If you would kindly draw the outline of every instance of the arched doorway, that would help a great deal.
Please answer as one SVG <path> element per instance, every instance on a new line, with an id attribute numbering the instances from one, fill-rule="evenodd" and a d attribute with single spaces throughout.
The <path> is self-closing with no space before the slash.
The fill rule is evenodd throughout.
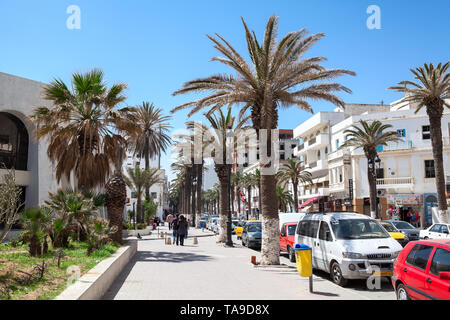
<path id="1" fill-rule="evenodd" d="M 29 137 L 25 126 L 21 120 L 12 114 L 4 112 L 0 112 L 0 167 L 7 166 L 5 168 L 26 171 L 27 169 Z"/>
<path id="2" fill-rule="evenodd" d="M 22 121 L 17 117 L 12 114 L 5 112 L 0 112 L 0 169 L 14 169 L 17 171 L 27 171 L 28 157 L 29 137 L 27 129 Z M 23 185 L 22 190 L 22 202 L 25 203 L 25 193 L 26 189 Z"/>

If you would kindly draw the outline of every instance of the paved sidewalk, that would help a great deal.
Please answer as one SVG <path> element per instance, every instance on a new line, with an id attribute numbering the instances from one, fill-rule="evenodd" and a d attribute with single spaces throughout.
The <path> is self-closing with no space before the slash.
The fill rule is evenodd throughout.
<path id="1" fill-rule="evenodd" d="M 234 248 L 228 248 L 216 243 L 218 236 L 198 237 L 198 245 L 193 245 L 193 236 L 199 236 L 211 233 L 200 230 L 190 229 L 188 238 L 184 247 L 173 245 L 165 245 L 163 240 L 156 240 L 155 234 L 138 242 L 138 253 L 117 279 L 105 296 L 105 300 L 120 300 L 124 299 L 141 300 L 164 300 L 168 299 L 185 300 L 226 300 L 230 299 L 239 300 L 287 300 L 310 299 L 318 300 L 323 299 L 369 299 L 362 295 L 335 285 L 329 280 L 314 276 L 314 294 L 309 293 L 309 280 L 299 276 L 295 268 L 287 266 L 279 267 L 256 268 L 250 263 L 252 255 L 260 256 L 258 252 L 241 246 L 239 240 Z M 148 241 L 154 237 L 156 241 Z"/>

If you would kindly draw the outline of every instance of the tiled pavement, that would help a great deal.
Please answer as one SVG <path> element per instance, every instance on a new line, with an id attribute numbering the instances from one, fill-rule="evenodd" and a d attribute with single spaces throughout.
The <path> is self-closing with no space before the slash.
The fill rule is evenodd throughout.
<path id="1" fill-rule="evenodd" d="M 165 245 L 163 240 L 156 240 L 156 232 L 138 242 L 138 253 L 116 280 L 104 297 L 105 301 L 113 299 L 120 300 L 126 299 L 139 300 L 165 300 L 169 299 L 184 300 L 226 300 L 230 299 L 239 300 L 339 299 L 372 299 L 357 290 L 349 290 L 337 286 L 327 279 L 320 276 L 314 276 L 314 294 L 309 293 L 309 279 L 301 278 L 292 264 L 288 263 L 281 267 L 256 268 L 250 263 L 252 255 L 259 257 L 258 252 L 241 246 L 235 238 L 236 247 L 228 248 L 216 243 L 218 236 L 201 237 L 212 233 L 192 228 L 184 247 L 173 245 Z M 392 293 L 376 296 L 385 299 L 392 299 Z M 193 236 L 199 236 L 197 245 L 193 245 Z M 169 231 L 164 226 L 160 231 Z M 288 262 L 284 257 L 282 262 Z"/>

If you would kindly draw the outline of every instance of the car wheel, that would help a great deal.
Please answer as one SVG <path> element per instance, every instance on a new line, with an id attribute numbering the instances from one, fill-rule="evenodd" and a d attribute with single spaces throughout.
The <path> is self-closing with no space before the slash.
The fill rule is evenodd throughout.
<path id="1" fill-rule="evenodd" d="M 426 236 L 425 235 L 424 240 L 428 240 L 430 238 Z"/>
<path id="2" fill-rule="evenodd" d="M 398 284 L 396 292 L 397 300 L 410 300 L 410 297 L 404 285 L 402 284 Z"/>
<path id="3" fill-rule="evenodd" d="M 242 239 L 242 244 L 245 248 L 246 245 L 244 239 L 240 238 Z"/>
<path id="4" fill-rule="evenodd" d="M 338 263 L 336 262 L 335 261 L 332 265 L 331 270 L 331 275 L 333 282 L 342 287 L 346 285 L 348 280 L 343 277 L 341 269 Z"/>
<path id="5" fill-rule="evenodd" d="M 290 262 L 296 262 L 296 260 L 295 253 L 291 247 L 288 247 L 288 251 L 289 257 Z"/>

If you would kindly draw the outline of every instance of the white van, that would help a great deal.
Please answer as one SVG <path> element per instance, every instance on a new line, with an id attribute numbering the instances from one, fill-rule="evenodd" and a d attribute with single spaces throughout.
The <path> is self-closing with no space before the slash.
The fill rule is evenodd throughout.
<path id="1" fill-rule="evenodd" d="M 365 215 L 346 212 L 334 212 L 332 213 L 306 214 L 299 222 L 296 229 L 295 244 L 305 244 L 312 248 L 312 262 L 313 268 L 322 270 L 330 273 L 333 281 L 339 285 L 344 286 L 348 279 L 365 279 L 372 275 L 374 271 L 378 271 L 380 276 L 392 277 L 393 264 L 396 258 L 403 248 L 377 221 Z"/>

